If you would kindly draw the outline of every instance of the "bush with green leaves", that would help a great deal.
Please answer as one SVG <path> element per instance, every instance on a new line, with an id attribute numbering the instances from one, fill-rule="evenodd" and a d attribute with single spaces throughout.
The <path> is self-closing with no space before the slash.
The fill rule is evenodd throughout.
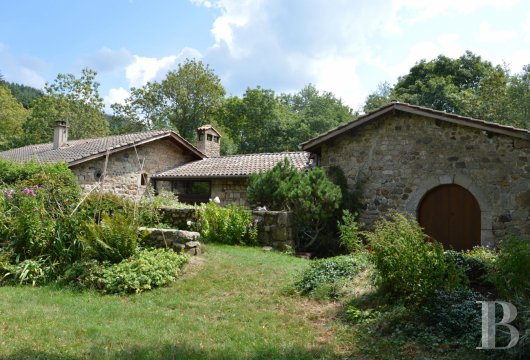
<path id="1" fill-rule="evenodd" d="M 502 240 L 499 245 L 499 251 L 496 262 L 493 266 L 493 270 L 488 277 L 495 285 L 500 294 L 504 296 L 508 299 L 517 294 L 525 297 L 530 300 L 530 240 L 511 235 Z"/>
<path id="2" fill-rule="evenodd" d="M 76 237 L 79 220 L 71 214 L 80 198 L 80 189 L 76 178 L 65 163 L 51 164 L 39 164 L 33 163 L 21 164 L 0 160 L 0 167 L 0 177 L 3 195 L 0 199 L 0 234 L 5 246 L 13 251 L 20 261 L 45 256 L 52 262 L 67 264 L 79 258 L 82 254 L 82 247 Z"/>
<path id="3" fill-rule="evenodd" d="M 119 263 L 104 267 L 91 278 L 95 282 L 94 287 L 105 293 L 111 294 L 140 293 L 153 288 L 164 286 L 175 281 L 178 277 L 182 268 L 186 264 L 189 259 L 188 255 L 179 254 L 167 249 L 146 249 L 138 251 L 135 255 Z"/>
<path id="4" fill-rule="evenodd" d="M 247 194 L 247 199 L 252 206 L 265 206 L 270 210 L 288 210 L 293 212 L 298 231 L 298 248 L 308 248 L 316 242 L 320 233 L 326 226 L 341 202 L 342 196 L 341 189 L 329 179 L 322 168 L 314 168 L 308 171 L 299 171 L 286 160 L 275 165 L 271 170 L 261 173 L 252 175 L 249 179 Z"/>
<path id="5" fill-rule="evenodd" d="M 202 239 L 206 242 L 213 242 L 236 245 L 253 245 L 257 243 L 257 221 L 253 219 L 252 213 L 244 208 L 231 204 L 226 207 L 222 207 L 211 200 L 197 209 L 198 226 Z"/>
<path id="6" fill-rule="evenodd" d="M 247 192 L 247 201 L 253 206 L 265 206 L 270 210 L 286 210 L 289 206 L 288 199 L 281 185 L 289 181 L 298 174 L 298 170 L 286 159 L 276 164 L 271 170 L 263 172 L 251 174 L 248 181 Z"/>
<path id="7" fill-rule="evenodd" d="M 455 268 L 450 266 L 445 260 L 443 247 L 440 243 L 428 241 L 420 226 L 412 216 L 391 212 L 387 218 L 377 221 L 373 232 L 368 232 L 367 237 L 372 251 L 371 258 L 375 266 L 378 276 L 378 282 L 381 288 L 396 299 L 402 299 L 416 303 L 420 303 L 433 295 L 434 291 L 445 286 L 457 286 L 460 277 L 447 272 L 456 272 Z"/>
<path id="8" fill-rule="evenodd" d="M 101 221 L 98 223 L 92 219 L 88 220 L 85 224 L 83 233 L 78 238 L 85 244 L 87 251 L 89 257 L 100 261 L 108 261 L 112 263 L 117 263 L 132 256 L 137 251 L 137 244 L 139 235 L 137 223 L 132 219 L 120 213 L 116 213 L 111 217 L 106 213 L 101 214 Z"/>
<path id="9" fill-rule="evenodd" d="M 343 280 L 350 280 L 362 270 L 368 266 L 368 261 L 365 255 L 361 253 L 354 256 L 350 255 L 346 255 L 314 260 L 311 261 L 309 265 L 299 276 L 294 285 L 295 289 L 301 294 L 318 295 L 317 297 L 325 297 L 334 298 L 337 294 L 337 286 L 340 286 Z"/>
<path id="10" fill-rule="evenodd" d="M 341 245 L 347 249 L 349 253 L 356 253 L 360 252 L 364 250 L 364 246 L 359 226 L 355 218 L 356 214 L 352 214 L 349 210 L 343 210 L 342 222 L 338 222 L 338 227 L 340 235 L 340 241 Z"/>
<path id="11" fill-rule="evenodd" d="M 431 330 L 446 338 L 467 340 L 469 342 L 478 343 L 480 335 L 481 317 L 481 309 L 476 302 L 484 300 L 484 297 L 479 293 L 472 290 L 463 288 L 449 291 L 443 290 L 436 290 L 431 299 L 422 308 L 420 315 L 423 321 Z"/>
<path id="12" fill-rule="evenodd" d="M 446 263 L 449 265 L 455 265 L 463 276 L 463 281 L 473 289 L 484 294 L 492 292 L 494 288 L 493 284 L 486 278 L 491 271 L 496 258 L 495 250 L 487 248 L 476 247 L 477 248 L 463 252 L 462 251 L 446 250 L 444 254 Z"/>

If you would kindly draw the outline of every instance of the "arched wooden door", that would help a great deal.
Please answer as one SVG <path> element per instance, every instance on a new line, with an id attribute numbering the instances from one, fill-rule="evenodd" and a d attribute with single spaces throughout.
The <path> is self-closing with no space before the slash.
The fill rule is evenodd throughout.
<path id="1" fill-rule="evenodd" d="M 480 245 L 481 215 L 480 208 L 476 199 L 469 191 L 459 185 L 451 184 L 437 187 L 428 192 L 422 200 L 419 207 L 418 214 L 418 219 L 420 224 L 424 229 L 427 235 L 442 243 L 446 249 L 462 250 L 471 248 Z"/>

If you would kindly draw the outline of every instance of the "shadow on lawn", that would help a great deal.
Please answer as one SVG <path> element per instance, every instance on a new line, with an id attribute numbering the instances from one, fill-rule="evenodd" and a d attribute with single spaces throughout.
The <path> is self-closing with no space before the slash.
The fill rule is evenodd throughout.
<path id="1" fill-rule="evenodd" d="M 242 360 L 262 360 L 277 359 L 281 360 L 312 359 L 340 359 L 342 357 L 334 353 L 332 349 L 327 347 L 322 347 L 314 349 L 294 348 L 279 348 L 265 347 L 254 350 L 250 353 L 242 349 L 238 352 L 231 350 L 218 350 L 213 352 L 186 345 L 171 345 L 167 344 L 156 347 L 132 347 L 122 350 L 111 350 L 99 348 L 93 348 L 90 352 L 81 354 L 77 356 L 71 356 L 48 352 L 35 351 L 30 349 L 26 349 L 0 358 L 8 360 L 21 359 L 71 360 L 86 359 L 121 359 L 125 360 L 142 359 L 196 359 L 215 360 L 219 359 Z"/>

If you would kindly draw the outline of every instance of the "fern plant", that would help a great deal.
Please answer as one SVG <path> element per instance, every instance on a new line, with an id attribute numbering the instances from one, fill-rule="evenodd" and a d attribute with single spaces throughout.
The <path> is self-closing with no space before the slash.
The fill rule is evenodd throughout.
<path id="1" fill-rule="evenodd" d="M 84 234 L 79 236 L 80 240 L 86 245 L 89 255 L 93 258 L 100 261 L 108 261 L 112 263 L 117 263 L 132 256 L 137 251 L 138 231 L 138 227 L 136 222 L 124 215 L 118 213 L 111 217 L 106 213 L 103 213 L 99 224 L 92 219 L 86 223 Z"/>

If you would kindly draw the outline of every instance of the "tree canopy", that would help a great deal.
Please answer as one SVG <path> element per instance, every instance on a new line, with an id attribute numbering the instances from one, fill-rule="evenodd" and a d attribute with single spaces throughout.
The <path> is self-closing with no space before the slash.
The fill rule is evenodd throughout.
<path id="1" fill-rule="evenodd" d="M 0 83 L 0 150 L 5 150 L 17 145 L 23 130 L 23 126 L 30 112 L 22 106 L 15 98 L 8 87 L 4 83 Z"/>
<path id="2" fill-rule="evenodd" d="M 109 133 L 109 126 L 103 112 L 104 105 L 98 91 L 99 84 L 95 80 L 96 72 L 87 68 L 83 68 L 81 77 L 77 78 L 72 74 L 59 74 L 54 82 L 45 86 L 45 95 L 37 99 L 32 106 L 32 113 L 24 127 L 24 139 L 27 144 L 47 142 L 53 140 L 53 128 L 56 121 L 65 119 L 69 125 L 69 139 L 77 139 L 104 136 Z"/>
<path id="3" fill-rule="evenodd" d="M 368 96 L 364 105 L 364 112 L 373 110 L 388 103 L 393 99 L 403 102 L 504 124 L 525 128 L 530 128 L 529 98 L 530 88 L 530 69 L 528 65 L 524 67 L 522 72 L 511 75 L 505 67 L 498 65 L 494 66 L 491 62 L 484 60 L 479 56 L 468 51 L 458 58 L 454 59 L 441 55 L 431 61 L 421 60 L 412 67 L 408 73 L 398 78 L 397 83 L 392 87 L 387 83 L 381 84 L 378 89 Z"/>
<path id="4" fill-rule="evenodd" d="M 132 88 L 130 97 L 126 101 L 124 105 L 116 104 L 112 105 L 116 120 L 135 128 L 143 127 L 148 129 L 163 128 L 171 128 L 177 131 L 184 137 L 190 140 L 194 139 L 196 135 L 196 128 L 204 124 L 214 122 L 215 116 L 223 102 L 225 91 L 218 77 L 208 65 L 204 65 L 201 61 L 193 60 L 187 60 L 179 65 L 177 71 L 169 71 L 164 79 L 160 82 L 149 82 L 141 88 Z"/>

